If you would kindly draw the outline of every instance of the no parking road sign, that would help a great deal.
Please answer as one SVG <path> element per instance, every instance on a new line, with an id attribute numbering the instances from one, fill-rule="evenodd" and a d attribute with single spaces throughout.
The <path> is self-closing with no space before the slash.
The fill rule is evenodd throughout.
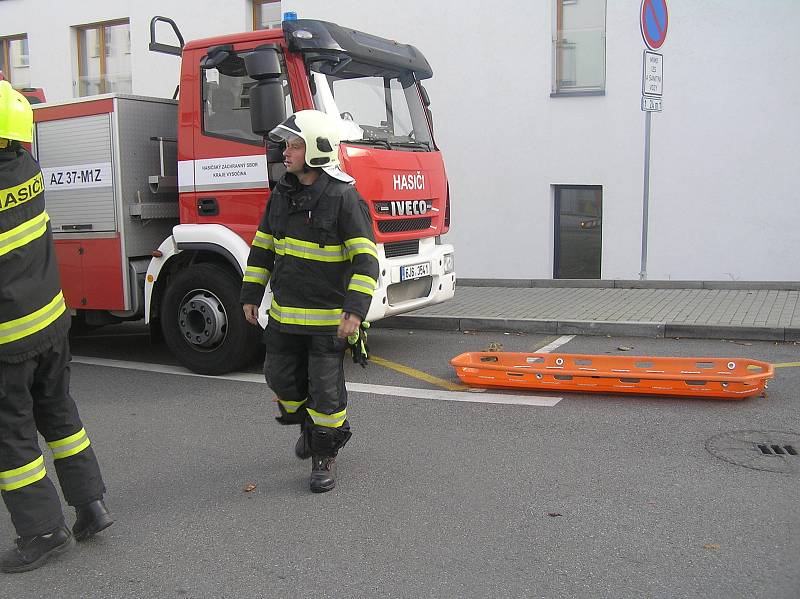
<path id="1" fill-rule="evenodd" d="M 666 0 L 642 0 L 640 15 L 640 25 L 643 38 L 648 47 L 652 50 L 657 50 L 662 46 L 666 38 L 668 26 L 668 14 Z"/>

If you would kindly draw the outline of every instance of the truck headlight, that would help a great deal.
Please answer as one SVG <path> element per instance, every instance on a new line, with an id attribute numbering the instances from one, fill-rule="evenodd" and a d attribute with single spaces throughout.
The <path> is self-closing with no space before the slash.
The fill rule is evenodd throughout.
<path id="1" fill-rule="evenodd" d="M 454 253 L 449 253 L 444 255 L 443 260 L 443 264 L 444 274 L 448 274 L 454 272 Z"/>

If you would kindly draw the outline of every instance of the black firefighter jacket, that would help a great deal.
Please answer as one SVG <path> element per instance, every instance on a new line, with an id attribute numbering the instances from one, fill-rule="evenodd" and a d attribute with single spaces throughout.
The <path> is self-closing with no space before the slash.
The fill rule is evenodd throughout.
<path id="1" fill-rule="evenodd" d="M 49 217 L 45 210 L 44 189 L 41 170 L 30 154 L 16 142 L 0 151 L 0 362 L 21 362 L 48 349 L 63 338 L 69 328 L 70 318 L 62 292 Z"/>
<path id="2" fill-rule="evenodd" d="M 363 320 L 367 314 L 378 279 L 379 267 L 369 208 L 352 185 L 340 181 L 323 172 L 311 186 L 303 187 L 292 173 L 284 175 L 274 189 L 251 246 L 240 298 L 243 304 L 260 304 L 268 281 L 273 295 L 269 312 L 270 326 L 286 333 L 303 334 L 335 334 L 343 312 L 355 314 Z"/>

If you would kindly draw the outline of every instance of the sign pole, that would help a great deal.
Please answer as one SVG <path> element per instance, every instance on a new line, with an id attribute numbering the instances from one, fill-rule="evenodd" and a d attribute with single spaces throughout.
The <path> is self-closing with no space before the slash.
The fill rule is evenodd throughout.
<path id="1" fill-rule="evenodd" d="M 645 131 L 644 154 L 644 173 L 643 196 L 642 231 L 642 243 L 640 273 L 639 274 L 640 280 L 647 280 L 647 255 L 648 233 L 649 203 L 649 182 L 650 160 L 651 111 L 645 111 Z"/>
<path id="2" fill-rule="evenodd" d="M 668 17 L 667 0 L 642 0 L 639 12 L 639 18 L 642 37 L 647 47 L 643 54 L 642 89 L 641 109 L 645 112 L 645 129 L 644 154 L 642 231 L 641 240 L 641 259 L 639 276 L 640 280 L 647 280 L 647 265 L 649 213 L 651 121 L 652 111 L 662 111 L 663 79 L 663 55 L 656 52 L 665 42 L 668 28 Z"/>

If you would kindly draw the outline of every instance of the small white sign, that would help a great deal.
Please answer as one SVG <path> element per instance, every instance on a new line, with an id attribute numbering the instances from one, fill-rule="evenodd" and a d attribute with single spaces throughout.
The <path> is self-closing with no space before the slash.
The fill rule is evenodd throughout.
<path id="1" fill-rule="evenodd" d="M 264 154 L 247 156 L 233 157 L 226 157 L 196 160 L 194 165 L 195 175 L 195 184 L 198 188 L 208 186 L 220 186 L 231 187 L 241 184 L 244 188 L 256 186 L 268 187 L 268 182 L 266 156 Z"/>
<path id="2" fill-rule="evenodd" d="M 111 162 L 98 163 L 42 168 L 44 183 L 46 191 L 69 190 L 73 189 L 107 187 L 113 186 Z"/>
<path id="3" fill-rule="evenodd" d="M 642 95 L 649 96 L 661 97 L 663 90 L 663 55 L 654 52 L 644 51 L 643 62 Z"/>
<path id="4" fill-rule="evenodd" d="M 647 97 L 643 96 L 641 103 L 641 110 L 647 112 L 662 112 L 662 98 L 655 98 Z"/>

